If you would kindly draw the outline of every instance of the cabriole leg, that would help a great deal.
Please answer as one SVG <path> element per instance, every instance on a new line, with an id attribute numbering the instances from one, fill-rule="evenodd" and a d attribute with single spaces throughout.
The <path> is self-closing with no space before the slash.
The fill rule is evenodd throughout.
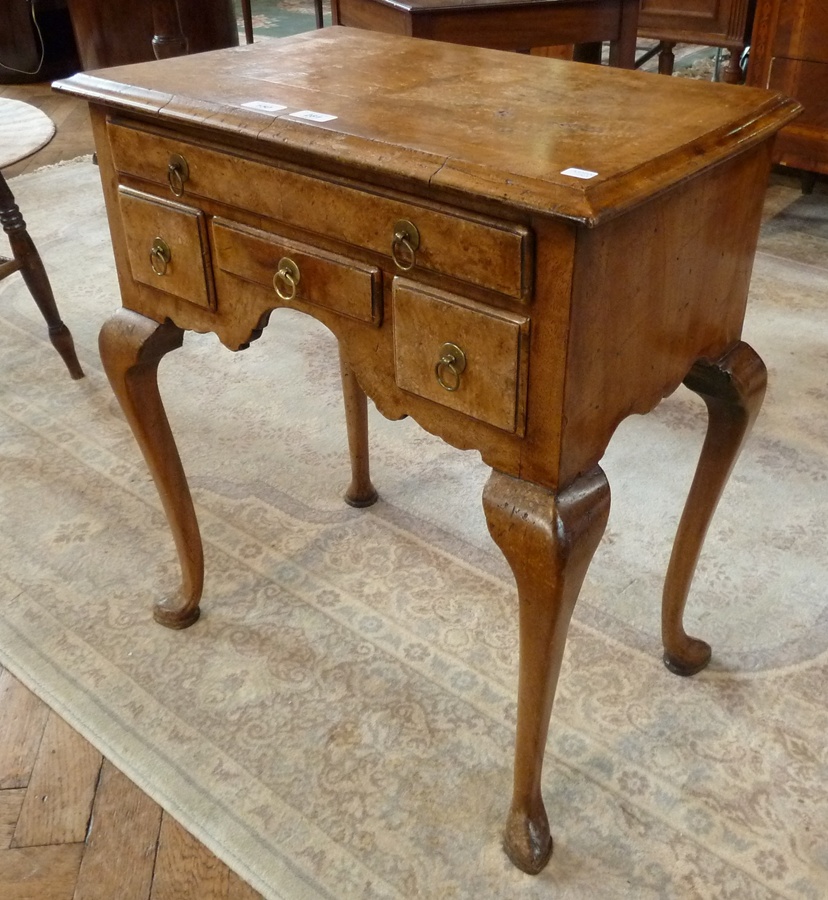
<path id="1" fill-rule="evenodd" d="M 163 325 L 130 310 L 120 309 L 105 322 L 99 336 L 100 353 L 107 376 L 142 452 L 156 485 L 172 531 L 182 571 L 182 587 L 173 595 L 162 599 L 155 605 L 154 618 L 162 625 L 178 629 L 187 627 L 198 619 L 203 582 L 203 550 L 197 521 L 186 478 L 158 389 L 157 368 L 162 357 L 168 352 L 181 346 L 184 332 L 168 320 Z"/>
<path id="2" fill-rule="evenodd" d="M 707 642 L 686 635 L 683 624 L 683 616 L 689 589 L 704 539 L 719 499 L 744 441 L 754 422 L 764 398 L 767 376 L 763 362 L 750 346 L 742 342 L 717 362 L 699 361 L 693 367 L 684 382 L 688 388 L 701 396 L 708 408 L 708 428 L 694 478 L 678 529 L 665 581 L 662 610 L 662 630 L 665 666 L 678 675 L 692 675 L 704 668 L 710 660 L 711 649 Z"/>
<path id="3" fill-rule="evenodd" d="M 361 508 L 370 506 L 376 502 L 378 495 L 370 479 L 367 407 L 367 397 L 360 387 L 353 372 L 340 349 L 340 359 L 341 375 L 352 476 L 352 480 L 344 496 L 345 502 L 354 507 Z"/>
<path id="4" fill-rule="evenodd" d="M 526 873 L 537 874 L 546 864 L 552 852 L 552 840 L 541 794 L 542 765 L 551 713 L 569 622 L 588 567 L 603 534 L 609 513 L 610 491 L 605 475 L 598 467 L 557 494 L 536 485 L 493 471 L 484 490 L 483 504 L 490 533 L 506 557 L 514 573 L 518 589 L 520 633 L 520 658 L 513 800 L 504 832 L 504 849 L 514 864 Z"/>

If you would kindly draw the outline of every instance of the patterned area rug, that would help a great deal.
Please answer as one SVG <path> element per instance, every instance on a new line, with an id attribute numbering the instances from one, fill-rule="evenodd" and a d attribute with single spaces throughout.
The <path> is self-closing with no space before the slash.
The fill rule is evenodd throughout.
<path id="1" fill-rule="evenodd" d="M 766 405 L 716 515 L 689 604 L 689 628 L 715 646 L 711 667 L 691 680 L 671 676 L 660 663 L 659 595 L 673 533 L 703 434 L 704 416 L 698 399 L 681 388 L 652 414 L 623 422 L 604 462 L 614 493 L 610 524 L 576 608 L 548 744 L 544 789 L 557 846 L 551 864 L 537 879 L 512 869 L 498 843 L 510 791 L 517 652 L 515 589 L 507 567 L 486 533 L 479 497 L 487 472 L 476 454 L 452 451 L 408 421 L 392 423 L 371 415 L 374 475 L 382 500 L 368 511 L 350 510 L 339 498 L 349 476 L 334 341 L 316 322 L 282 310 L 250 350 L 232 355 L 210 336 L 192 336 L 161 364 L 161 386 L 190 478 L 206 544 L 207 578 L 202 620 L 186 632 L 167 631 L 151 622 L 151 601 L 179 578 L 172 543 L 154 488 L 101 370 L 95 337 L 118 296 L 96 168 L 84 160 L 11 181 L 44 258 L 88 378 L 70 381 L 19 278 L 0 283 L 0 660 L 238 872 L 269 898 L 579 898 L 825 898 L 828 881 L 828 479 L 828 195 L 801 196 L 793 186 L 771 188 L 745 335 L 769 363 L 770 386 Z"/>

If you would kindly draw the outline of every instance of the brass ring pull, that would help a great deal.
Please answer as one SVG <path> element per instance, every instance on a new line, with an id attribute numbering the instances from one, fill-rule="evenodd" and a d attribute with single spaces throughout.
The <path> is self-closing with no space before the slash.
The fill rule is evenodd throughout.
<path id="1" fill-rule="evenodd" d="M 172 192 L 176 197 L 181 197 L 184 192 L 184 185 L 189 177 L 189 168 L 186 159 L 179 154 L 171 154 L 169 161 L 167 175 L 169 185 Z"/>
<path id="2" fill-rule="evenodd" d="M 407 220 L 400 220 L 394 224 L 391 254 L 395 264 L 401 271 L 409 271 L 416 264 L 416 252 L 420 244 L 420 236 L 418 230 L 414 224 Z"/>
<path id="3" fill-rule="evenodd" d="M 167 268 L 171 258 L 171 251 L 169 246 L 161 237 L 156 237 L 152 244 L 150 254 L 150 264 L 153 272 L 158 276 L 164 276 L 167 272 Z"/>
<path id="4" fill-rule="evenodd" d="M 300 280 L 300 272 L 297 264 L 289 258 L 283 258 L 279 260 L 277 271 L 273 277 L 273 286 L 277 294 L 282 300 L 289 301 L 295 298 L 298 284 Z M 287 285 L 287 290 L 282 289 L 283 284 Z"/>
<path id="5" fill-rule="evenodd" d="M 435 375 L 440 386 L 447 391 L 454 392 L 461 387 L 461 376 L 466 367 L 466 357 L 462 349 L 452 342 L 445 342 L 440 349 L 440 358 L 435 367 Z"/>

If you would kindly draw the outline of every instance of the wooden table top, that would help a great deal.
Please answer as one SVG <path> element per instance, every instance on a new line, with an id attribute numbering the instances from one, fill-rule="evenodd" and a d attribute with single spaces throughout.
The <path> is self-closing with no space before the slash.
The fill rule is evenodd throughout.
<path id="1" fill-rule="evenodd" d="M 55 133 L 55 126 L 51 119 L 39 109 L 27 103 L 9 98 L 0 98 L 0 168 L 9 166 L 30 155 L 49 143 Z"/>
<path id="2" fill-rule="evenodd" d="M 798 113 L 797 103 L 765 90 L 694 81 L 336 27 L 287 38 L 197 55 L 79 74 L 56 84 L 56 89 L 181 125 L 207 126 L 235 141 L 286 158 L 317 159 L 322 168 L 380 175 L 385 183 L 424 184 L 432 191 L 507 202 L 528 211 L 547 212 L 592 224 L 640 203 L 698 171 L 762 140 Z M 308 110 L 331 118 L 310 121 L 295 114 Z M 256 104 L 271 104 L 279 108 L 264 111 Z"/>

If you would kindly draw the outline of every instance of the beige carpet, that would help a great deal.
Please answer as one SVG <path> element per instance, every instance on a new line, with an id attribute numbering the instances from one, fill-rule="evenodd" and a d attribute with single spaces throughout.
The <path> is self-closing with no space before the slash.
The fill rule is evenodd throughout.
<path id="1" fill-rule="evenodd" d="M 96 333 L 118 298 L 95 167 L 80 161 L 11 181 L 44 258 L 88 378 L 70 381 L 19 278 L 0 283 L 0 659 L 256 888 L 271 898 L 476 898 L 825 898 L 828 881 L 828 194 L 801 197 L 793 186 L 772 189 L 745 334 L 771 369 L 767 403 L 714 521 L 689 606 L 689 626 L 715 646 L 711 668 L 693 679 L 679 679 L 662 668 L 658 633 L 660 589 L 675 525 L 703 434 L 703 406 L 683 388 L 650 415 L 623 423 L 604 462 L 614 493 L 612 518 L 575 613 L 547 751 L 545 793 L 557 845 L 550 867 L 535 880 L 512 869 L 498 846 L 510 789 L 516 666 L 516 594 L 505 564 L 486 533 L 479 497 L 487 472 L 476 455 L 446 448 L 412 424 L 372 418 L 374 476 L 383 500 L 369 511 L 353 511 L 339 500 L 348 475 L 334 342 L 318 324 L 282 310 L 251 350 L 232 355 L 210 336 L 191 336 L 161 364 L 161 384 L 191 482 L 206 542 L 207 580 L 201 621 L 180 634 L 152 624 L 151 600 L 179 578 L 172 543 L 151 481 L 100 369 Z"/>

